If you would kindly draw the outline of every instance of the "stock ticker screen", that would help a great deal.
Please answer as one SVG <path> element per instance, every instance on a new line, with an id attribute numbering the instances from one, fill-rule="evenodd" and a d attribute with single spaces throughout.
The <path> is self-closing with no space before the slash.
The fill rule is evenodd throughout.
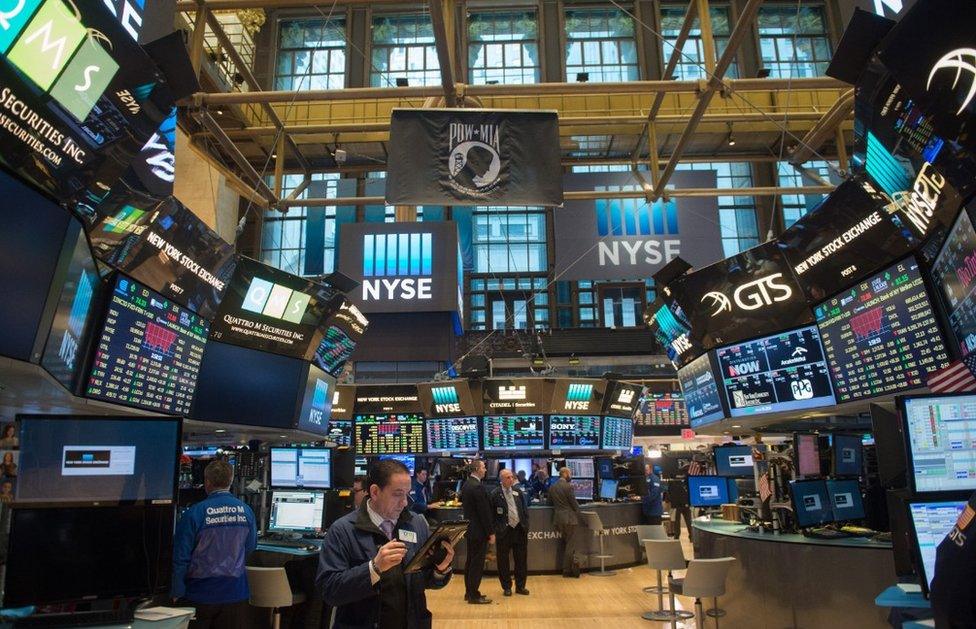
<path id="1" fill-rule="evenodd" d="M 724 410 L 719 391 L 718 385 L 712 368 L 710 356 L 706 353 L 684 367 L 678 370 L 678 379 L 685 401 L 690 424 L 693 428 L 720 420 L 724 417 Z"/>
<path id="2" fill-rule="evenodd" d="M 602 449 L 624 449 L 629 450 L 632 446 L 634 427 L 632 419 L 607 416 L 603 417 L 602 437 L 602 441 L 601 445 Z"/>
<path id="3" fill-rule="evenodd" d="M 363 455 L 401 454 L 424 454 L 424 420 L 421 414 L 372 414 L 372 415 L 355 415 L 356 453 Z"/>
<path id="4" fill-rule="evenodd" d="M 600 434 L 601 420 L 600 416 L 584 416 L 550 415 L 549 420 L 549 448 L 554 449 L 600 449 Z"/>
<path id="5" fill-rule="evenodd" d="M 909 259 L 896 264 L 816 307 L 815 313 L 823 344 L 831 368 L 836 399 L 840 403 L 922 387 L 930 373 L 948 366 L 949 358 L 916 261 Z"/>
<path id="6" fill-rule="evenodd" d="M 478 429 L 478 417 L 456 417 L 454 418 L 426 418 L 426 428 L 428 444 L 428 450 L 432 452 L 463 452 L 477 451 L 480 445 Z"/>
<path id="7" fill-rule="evenodd" d="M 153 410 L 182 415 L 189 414 L 208 333 L 208 323 L 204 319 L 130 279 L 118 275 L 111 297 L 86 389 L 87 397 Z"/>
<path id="8" fill-rule="evenodd" d="M 828 370 L 820 340 L 820 335 L 815 325 L 743 343 L 720 348 L 716 351 L 731 416 L 734 417 L 818 407 L 835 404 Z"/>
<path id="9" fill-rule="evenodd" d="M 976 280 L 976 231 L 967 210 L 963 209 L 949 233 L 940 252 L 934 260 L 931 271 L 935 286 L 942 296 L 947 311 L 950 326 L 961 355 L 967 355 L 976 348 Z"/>
<path id="10" fill-rule="evenodd" d="M 976 395 L 957 395 L 908 398 L 903 401 L 907 436 L 911 458 L 911 471 L 916 492 L 973 491 L 976 487 L 976 423 Z"/>
<path id="11" fill-rule="evenodd" d="M 680 393 L 663 393 L 647 392 L 642 395 L 640 402 L 634 414 L 634 422 L 638 427 L 657 426 L 689 426 L 689 420 L 688 413 L 684 398 Z"/>
<path id="12" fill-rule="evenodd" d="M 546 448 L 544 417 L 540 415 L 510 415 L 506 416 L 487 416 L 483 418 L 484 423 L 483 438 L 483 450 L 487 451 L 498 450 L 542 450 Z"/>

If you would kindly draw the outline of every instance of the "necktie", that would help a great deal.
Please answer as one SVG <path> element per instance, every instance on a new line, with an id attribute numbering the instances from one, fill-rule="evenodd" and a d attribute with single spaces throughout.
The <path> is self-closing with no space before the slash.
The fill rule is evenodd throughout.
<path id="1" fill-rule="evenodd" d="M 394 523 L 388 520 L 384 520 L 380 526 L 381 529 L 388 539 L 388 540 L 393 538 Z"/>
<path id="2" fill-rule="evenodd" d="M 508 525 L 513 528 L 519 524 L 519 517 L 517 507 L 514 501 L 512 490 L 509 488 L 505 490 L 506 499 L 508 510 Z"/>

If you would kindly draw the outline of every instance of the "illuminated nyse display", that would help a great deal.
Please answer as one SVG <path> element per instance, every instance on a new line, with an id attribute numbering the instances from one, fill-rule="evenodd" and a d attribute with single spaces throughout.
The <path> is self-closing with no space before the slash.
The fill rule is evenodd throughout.
<path id="1" fill-rule="evenodd" d="M 544 419 L 542 415 L 511 415 L 507 416 L 484 416 L 484 450 L 545 450 L 545 432 Z"/>
<path id="2" fill-rule="evenodd" d="M 815 312 L 823 344 L 832 371 L 836 398 L 839 403 L 921 387 L 930 373 L 949 365 L 949 359 L 916 262 L 912 258 L 894 265 L 817 307 Z"/>
<path id="3" fill-rule="evenodd" d="M 949 315 L 949 322 L 961 355 L 967 355 L 976 348 L 976 232 L 967 210 L 963 209 L 949 233 L 941 250 L 933 263 L 931 271 L 935 286 L 941 293 Z"/>
<path id="4" fill-rule="evenodd" d="M 689 422 L 688 414 L 684 399 L 680 394 L 666 393 L 647 393 L 642 396 L 639 406 L 634 414 L 634 421 L 639 426 L 656 426 L 679 425 L 687 426 Z"/>
<path id="5" fill-rule="evenodd" d="M 355 419 L 356 435 L 356 449 L 358 454 L 369 455 L 392 454 L 424 454 L 424 421 L 421 414 L 375 414 L 373 415 L 357 415 Z"/>
<path id="6" fill-rule="evenodd" d="M 430 451 L 473 451 L 479 450 L 478 417 L 459 417 L 457 418 L 427 418 L 426 425 L 428 447 Z"/>
<path id="7" fill-rule="evenodd" d="M 549 419 L 549 443 L 551 449 L 598 449 L 600 445 L 601 418 L 597 416 L 580 416 L 552 415 Z"/>
<path id="8" fill-rule="evenodd" d="M 189 412 L 208 332 L 208 325 L 205 320 L 131 280 L 120 276 L 116 281 L 85 393 L 89 397 L 171 413 L 185 415 Z"/>
<path id="9" fill-rule="evenodd" d="M 631 449 L 633 438 L 633 421 L 627 418 L 611 417 L 603 417 L 603 432 L 601 445 L 603 449 Z"/>

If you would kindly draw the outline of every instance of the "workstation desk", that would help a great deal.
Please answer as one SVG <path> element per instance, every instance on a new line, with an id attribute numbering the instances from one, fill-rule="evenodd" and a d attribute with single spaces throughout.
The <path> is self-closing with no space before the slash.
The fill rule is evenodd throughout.
<path id="1" fill-rule="evenodd" d="M 727 578 L 726 593 L 718 603 L 728 614 L 722 621 L 730 626 L 747 626 L 758 629 L 841 627 L 887 628 L 886 611 L 875 605 L 875 597 L 890 584 L 895 575 L 894 560 L 891 543 L 856 537 L 833 539 L 817 539 L 795 534 L 780 534 L 750 531 L 744 524 L 716 519 L 697 518 L 693 522 L 695 558 L 704 559 L 732 556 L 737 559 Z"/>
<path id="2" fill-rule="evenodd" d="M 605 561 L 607 569 L 632 566 L 642 562 L 642 552 L 637 540 L 637 525 L 641 523 L 641 504 L 636 502 L 602 503 L 593 502 L 580 504 L 581 511 L 592 511 L 598 514 L 607 533 L 604 538 L 604 551 L 613 557 Z M 560 533 L 553 526 L 553 507 L 533 504 L 528 508 L 529 522 L 527 560 L 529 574 L 558 573 L 562 571 L 563 545 Z M 439 521 L 464 519 L 462 506 L 451 507 L 436 507 L 429 509 L 427 516 L 432 528 Z M 593 532 L 581 525 L 578 530 L 580 551 L 596 555 L 600 544 Z M 463 570 L 467 542 L 463 539 L 456 549 L 454 568 L 459 571 Z M 487 572 L 495 573 L 496 569 L 495 561 L 487 563 Z M 593 557 L 588 566 L 598 570 L 599 561 Z"/>

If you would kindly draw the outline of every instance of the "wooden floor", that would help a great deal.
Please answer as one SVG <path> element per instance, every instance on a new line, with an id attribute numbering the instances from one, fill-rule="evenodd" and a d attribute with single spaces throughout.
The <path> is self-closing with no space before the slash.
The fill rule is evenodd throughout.
<path id="1" fill-rule="evenodd" d="M 565 579 L 558 575 L 529 576 L 527 586 L 531 595 L 504 597 L 496 575 L 485 575 L 480 591 L 494 601 L 488 605 L 470 605 L 463 601 L 464 588 L 463 575 L 456 575 L 445 589 L 427 591 L 428 606 L 433 614 L 435 628 L 483 629 L 536 629 L 540 626 L 557 626 L 561 629 L 613 629 L 629 627 L 666 628 L 671 624 L 643 620 L 640 615 L 657 607 L 657 596 L 642 593 L 642 588 L 655 583 L 656 574 L 645 566 L 618 570 L 615 576 L 595 577 L 585 574 L 578 579 Z M 693 611 L 693 600 L 678 596 L 677 608 Z M 693 557 L 691 544 L 684 536 L 682 540 L 686 557 Z M 686 629 L 696 626 L 692 620 L 677 625 Z M 707 626 L 711 627 L 714 621 L 710 620 Z"/>

